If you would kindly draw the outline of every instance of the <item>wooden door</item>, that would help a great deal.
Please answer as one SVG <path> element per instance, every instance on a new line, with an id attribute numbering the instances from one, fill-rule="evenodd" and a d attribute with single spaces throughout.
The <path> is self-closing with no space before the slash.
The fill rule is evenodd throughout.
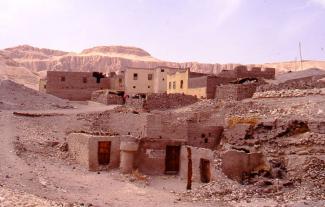
<path id="1" fill-rule="evenodd" d="M 111 142 L 107 141 L 102 141 L 98 142 L 98 161 L 99 165 L 108 165 L 110 161 Z"/>
<path id="2" fill-rule="evenodd" d="M 210 182 L 211 177 L 210 166 L 210 161 L 205 159 L 200 159 L 200 174 L 201 182 L 206 183 Z"/>
<path id="3" fill-rule="evenodd" d="M 180 156 L 180 146 L 166 146 L 166 150 L 165 165 L 165 173 L 168 174 L 176 174 L 179 172 Z"/>

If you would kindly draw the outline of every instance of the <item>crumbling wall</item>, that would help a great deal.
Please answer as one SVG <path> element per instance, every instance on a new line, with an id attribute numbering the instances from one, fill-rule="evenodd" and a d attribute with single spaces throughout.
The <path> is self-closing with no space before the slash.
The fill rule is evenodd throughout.
<path id="1" fill-rule="evenodd" d="M 98 90 L 93 92 L 92 91 L 91 100 L 93 101 L 108 105 L 122 105 L 124 102 L 123 97 L 116 94 L 111 94 L 109 90 Z"/>
<path id="2" fill-rule="evenodd" d="M 186 121 L 182 119 L 181 119 L 176 115 L 172 113 L 165 113 L 163 114 L 151 114 L 147 117 L 148 119 L 148 124 L 146 128 L 147 131 L 146 136 L 152 138 L 166 139 L 170 139 L 187 140 L 187 135 L 188 126 Z"/>
<path id="3" fill-rule="evenodd" d="M 221 168 L 224 174 L 228 176 L 230 178 L 236 180 L 240 182 L 241 181 L 245 178 L 245 175 L 250 173 L 253 171 L 265 170 L 269 170 L 270 168 L 266 161 L 264 155 L 260 152 L 247 153 L 243 151 L 233 150 L 228 150 L 221 155 L 222 162 L 221 164 Z"/>
<path id="4" fill-rule="evenodd" d="M 135 137 L 145 137 L 146 135 L 147 117 L 149 114 L 145 113 L 137 114 L 138 113 L 126 112 L 128 113 L 122 112 L 116 112 L 112 111 L 114 112 L 107 112 L 99 114 L 99 115 L 92 124 L 91 128 L 96 130 L 97 131 L 103 131 L 103 132 L 107 131 L 121 135 L 131 135 Z"/>
<path id="5" fill-rule="evenodd" d="M 152 175 L 161 175 L 165 174 L 165 167 L 166 151 L 166 147 L 167 145 L 176 146 L 180 146 L 185 143 L 181 141 L 174 140 L 156 139 L 141 139 L 138 152 L 136 154 L 136 159 L 135 164 L 139 171 L 145 174 Z"/>
<path id="6" fill-rule="evenodd" d="M 218 86 L 217 85 L 215 98 L 217 99 L 224 100 L 238 100 L 236 101 L 242 100 L 247 98 L 251 98 L 254 94 L 256 90 L 257 85 L 255 84 L 229 84 L 225 85 Z"/>
<path id="7" fill-rule="evenodd" d="M 206 123 L 195 123 L 192 122 L 188 123 L 188 138 L 187 143 L 188 145 L 198 147 L 212 149 L 216 149 L 216 148 L 219 144 L 220 143 L 223 130 L 223 127 L 219 126 L 210 125 L 206 125 Z"/>

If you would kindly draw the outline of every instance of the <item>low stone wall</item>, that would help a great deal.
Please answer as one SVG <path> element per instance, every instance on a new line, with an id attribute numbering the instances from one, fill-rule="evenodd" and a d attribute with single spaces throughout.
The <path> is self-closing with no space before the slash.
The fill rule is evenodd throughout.
<path id="1" fill-rule="evenodd" d="M 143 98 L 127 98 L 126 101 L 126 105 L 129 106 L 136 108 L 143 108 L 149 110 L 164 110 L 186 106 L 194 103 L 198 101 L 199 100 L 195 97 L 190 95 L 178 94 L 177 94 L 156 93 L 152 94 L 149 94 L 145 99 Z"/>
<path id="2" fill-rule="evenodd" d="M 92 92 L 91 97 L 91 101 L 93 101 L 108 105 L 120 105 L 124 104 L 124 102 L 123 97 L 116 94 L 112 94 L 108 91 L 110 90 L 99 90 Z"/>

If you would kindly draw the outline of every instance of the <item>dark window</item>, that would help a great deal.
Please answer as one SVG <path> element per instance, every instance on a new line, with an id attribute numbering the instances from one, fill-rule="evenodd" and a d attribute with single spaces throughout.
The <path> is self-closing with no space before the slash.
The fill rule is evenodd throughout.
<path id="1" fill-rule="evenodd" d="M 119 79 L 119 83 L 122 83 L 122 79 L 120 77 Z"/>
<path id="2" fill-rule="evenodd" d="M 173 85 L 173 89 L 176 89 L 176 82 L 174 80 Z"/>
<path id="3" fill-rule="evenodd" d="M 61 82 L 64 82 L 66 80 L 64 76 L 61 77 Z"/>
<path id="4" fill-rule="evenodd" d="M 153 78 L 153 74 L 148 74 L 148 80 L 152 80 Z"/>
<path id="5" fill-rule="evenodd" d="M 134 90 L 136 87 L 137 86 L 133 86 Z"/>
<path id="6" fill-rule="evenodd" d="M 147 87 L 150 88 L 150 86 Z"/>
<path id="7" fill-rule="evenodd" d="M 161 72 L 164 72 L 164 69 L 161 69 Z"/>
<path id="8" fill-rule="evenodd" d="M 204 138 L 205 138 L 205 134 L 201 134 L 201 137 Z"/>
<path id="9" fill-rule="evenodd" d="M 208 138 L 205 138 L 204 141 L 206 143 L 208 143 Z"/>
<path id="10" fill-rule="evenodd" d="M 83 77 L 83 83 L 87 83 L 87 77 Z"/>
<path id="11" fill-rule="evenodd" d="M 135 73 L 133 75 L 133 80 L 138 80 L 138 75 L 139 74 Z"/>
<path id="12" fill-rule="evenodd" d="M 171 89 L 171 84 L 173 83 L 169 82 L 169 89 Z"/>
<path id="13" fill-rule="evenodd" d="M 162 78 L 162 82 L 163 81 L 166 79 Z"/>
<path id="14" fill-rule="evenodd" d="M 46 89 L 46 85 L 44 85 L 44 89 Z"/>
<path id="15" fill-rule="evenodd" d="M 181 80 L 180 83 L 180 87 L 182 90 L 183 86 L 183 80 Z"/>

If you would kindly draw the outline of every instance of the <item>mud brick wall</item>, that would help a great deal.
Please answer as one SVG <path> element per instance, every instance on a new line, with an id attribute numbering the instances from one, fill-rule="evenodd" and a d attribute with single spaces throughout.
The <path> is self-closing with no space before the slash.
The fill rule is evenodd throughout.
<path id="1" fill-rule="evenodd" d="M 188 126 L 188 136 L 187 143 L 188 145 L 198 147 L 212 149 L 216 149 L 220 142 L 222 133 L 223 131 L 223 127 L 217 126 L 208 126 L 204 123 L 189 123 Z"/>
<path id="2" fill-rule="evenodd" d="M 181 107 L 189 105 L 194 103 L 198 101 L 199 100 L 195 97 L 190 95 L 180 94 L 174 94 L 159 93 L 155 94 L 149 94 L 146 99 L 143 106 L 145 109 L 152 110 L 157 109 L 164 110 L 168 109 Z"/>
<path id="3" fill-rule="evenodd" d="M 61 98 L 76 101 L 83 101 L 90 100 L 92 92 L 97 90 L 106 89 L 110 87 L 109 78 L 101 78 L 99 84 L 94 76 L 93 78 L 93 73 L 89 72 L 74 72 L 52 71 L 48 71 L 47 74 L 46 92 Z"/>
<path id="4" fill-rule="evenodd" d="M 152 114 L 148 116 L 148 123 L 146 127 L 146 136 L 151 138 L 166 139 L 175 139 L 184 140 L 184 142 L 187 138 L 187 132 L 188 126 L 186 121 L 184 120 L 178 120 L 176 115 L 172 114 L 173 113 L 170 113 L 166 114 Z"/>
<path id="5" fill-rule="evenodd" d="M 205 76 L 197 77 L 190 77 L 188 81 L 188 88 L 197 88 L 206 87 L 207 85 L 207 81 L 208 77 L 206 74 Z"/>
<path id="6" fill-rule="evenodd" d="M 146 113 L 137 114 L 131 113 L 120 113 L 112 112 L 102 120 L 100 122 L 96 122 L 94 123 L 94 127 L 103 131 L 111 131 L 112 133 L 116 133 L 120 135 L 131 135 L 135 137 L 145 137 L 146 135 L 147 118 L 148 114 Z"/>
<path id="7" fill-rule="evenodd" d="M 221 167 L 224 174 L 228 177 L 235 180 L 240 181 L 238 182 L 242 181 L 244 174 L 249 173 L 255 169 L 267 169 L 268 167 L 264 157 L 262 153 L 258 152 L 254 153 L 246 153 L 242 151 L 232 150 L 230 150 L 224 153 L 223 153 L 221 157 L 222 161 Z"/>
<path id="8" fill-rule="evenodd" d="M 123 97 L 115 94 L 110 94 L 108 90 L 100 90 L 92 92 L 91 99 L 93 101 L 108 105 L 122 105 L 123 103 Z"/>
<path id="9" fill-rule="evenodd" d="M 135 165 L 139 170 L 141 172 L 145 174 L 152 175 L 163 175 L 165 172 L 166 147 L 167 145 L 176 146 L 180 146 L 185 143 L 178 141 L 158 139 L 142 139 L 139 144 L 139 149 L 137 153 L 136 154 Z"/>
<path id="10" fill-rule="evenodd" d="M 224 100 L 238 100 L 236 101 L 242 100 L 247 98 L 251 98 L 254 94 L 256 90 L 257 85 L 255 84 L 229 84 L 225 85 L 218 86 L 217 85 L 215 98 L 217 99 Z"/>
<path id="11" fill-rule="evenodd" d="M 188 153 L 187 148 L 190 148 L 192 156 L 191 155 L 192 165 L 192 181 L 196 182 L 200 182 L 201 181 L 200 176 L 201 178 L 200 165 L 200 161 L 201 159 L 205 159 L 210 161 L 210 167 L 211 181 L 212 181 L 216 179 L 216 169 L 213 165 L 214 158 L 213 151 L 209 149 L 199 148 L 186 145 L 185 145 L 181 147 L 181 156 L 180 161 L 181 159 L 180 172 L 180 177 L 183 179 L 187 179 L 188 173 Z"/>

